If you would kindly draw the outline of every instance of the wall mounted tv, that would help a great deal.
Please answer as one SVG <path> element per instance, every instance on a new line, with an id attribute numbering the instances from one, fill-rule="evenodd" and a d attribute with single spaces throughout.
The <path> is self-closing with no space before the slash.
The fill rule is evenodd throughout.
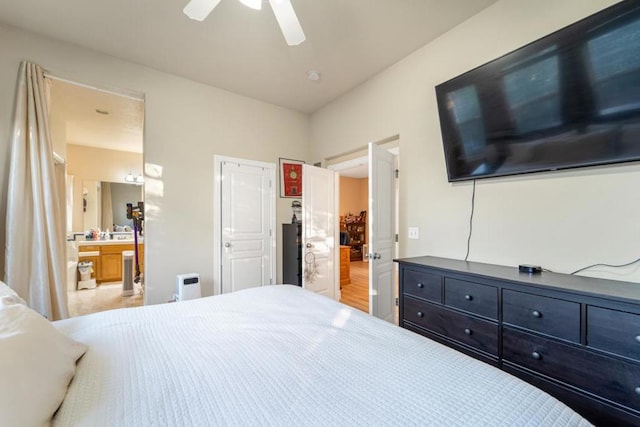
<path id="1" fill-rule="evenodd" d="M 456 181 L 640 160 L 640 1 L 622 2 L 437 86 L 436 94 L 449 181 Z"/>

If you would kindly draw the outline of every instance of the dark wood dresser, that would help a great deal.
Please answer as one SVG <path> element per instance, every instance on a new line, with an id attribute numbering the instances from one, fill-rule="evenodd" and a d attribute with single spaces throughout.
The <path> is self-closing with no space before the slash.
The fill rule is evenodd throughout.
<path id="1" fill-rule="evenodd" d="M 559 399 L 598 426 L 640 426 L 640 284 L 544 272 L 536 274 L 519 273 L 518 268 L 432 257 L 396 259 L 400 266 L 399 310 L 400 326 L 435 340 L 502 369 L 542 389 Z"/>

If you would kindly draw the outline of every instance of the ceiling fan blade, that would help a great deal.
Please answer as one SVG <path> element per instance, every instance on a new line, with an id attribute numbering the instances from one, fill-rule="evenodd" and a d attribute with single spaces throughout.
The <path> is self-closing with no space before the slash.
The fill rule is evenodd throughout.
<path id="1" fill-rule="evenodd" d="M 183 13 L 191 19 L 199 21 L 203 21 L 211 12 L 218 4 L 222 0 L 192 0 L 183 8 Z"/>
<path id="2" fill-rule="evenodd" d="M 262 4 L 262 0 L 239 0 L 241 3 L 250 8 L 257 10 L 261 10 Z"/>
<path id="3" fill-rule="evenodd" d="M 298 45 L 304 41 L 305 41 L 305 35 L 296 15 L 290 0 L 269 0 L 284 37 L 288 45 L 293 46 Z"/>

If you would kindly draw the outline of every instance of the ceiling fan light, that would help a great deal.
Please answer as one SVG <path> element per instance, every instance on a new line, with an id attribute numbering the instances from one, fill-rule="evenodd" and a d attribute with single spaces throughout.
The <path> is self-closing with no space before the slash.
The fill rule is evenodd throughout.
<path id="1" fill-rule="evenodd" d="M 306 38 L 295 12 L 291 3 L 290 0 L 270 0 L 270 3 L 282 32 L 286 41 L 289 46 L 293 46 L 298 45 L 303 42 Z"/>
<path id="2" fill-rule="evenodd" d="M 262 0 L 239 0 L 241 3 L 250 8 L 257 10 L 261 10 L 262 6 Z"/>
<path id="3" fill-rule="evenodd" d="M 192 0 L 183 8 L 183 13 L 191 19 L 199 21 L 203 21 L 211 12 L 218 4 L 222 0 Z"/>

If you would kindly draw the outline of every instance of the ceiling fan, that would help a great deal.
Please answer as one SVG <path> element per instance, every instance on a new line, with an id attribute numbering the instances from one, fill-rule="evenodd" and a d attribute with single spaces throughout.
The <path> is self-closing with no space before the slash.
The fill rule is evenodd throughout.
<path id="1" fill-rule="evenodd" d="M 291 46 L 299 45 L 305 40 L 305 36 L 294 10 L 290 0 L 269 0 L 269 1 L 287 44 Z M 192 0 L 184 7 L 183 12 L 190 18 L 199 21 L 203 21 L 218 4 L 222 0 Z M 238 0 L 243 4 L 255 10 L 260 10 L 262 6 L 262 0 Z"/>

